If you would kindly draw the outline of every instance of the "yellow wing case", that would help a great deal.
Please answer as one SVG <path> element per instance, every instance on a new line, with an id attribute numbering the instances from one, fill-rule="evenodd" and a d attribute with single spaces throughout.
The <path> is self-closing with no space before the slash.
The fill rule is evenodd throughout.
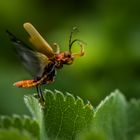
<path id="1" fill-rule="evenodd" d="M 52 48 L 51 47 L 47 42 L 40 34 L 35 28 L 32 24 L 27 22 L 28 23 L 24 23 L 23 26 L 26 31 L 27 31 L 30 36 L 29 41 L 33 44 L 35 49 L 39 52 L 43 53 L 44 54 L 49 58 L 55 57 L 54 56 L 54 52 Z"/>

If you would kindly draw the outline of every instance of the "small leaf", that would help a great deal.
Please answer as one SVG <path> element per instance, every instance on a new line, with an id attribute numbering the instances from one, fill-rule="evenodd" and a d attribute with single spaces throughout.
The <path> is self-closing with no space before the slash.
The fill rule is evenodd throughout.
<path id="1" fill-rule="evenodd" d="M 30 135 L 27 131 L 24 131 L 22 132 L 17 129 L 12 128 L 10 129 L 0 129 L 0 140 L 38 140 L 36 139 Z"/>
<path id="2" fill-rule="evenodd" d="M 53 92 L 49 90 L 45 90 L 44 96 L 45 98 L 45 104 L 41 106 L 41 105 L 36 98 L 30 96 L 26 96 L 25 98 L 25 102 L 32 114 L 39 123 L 40 127 L 40 133 L 43 133 L 41 139 L 42 140 L 46 140 L 46 134 L 50 139 L 54 140 L 59 139 L 71 140 L 76 138 L 74 137 L 84 129 L 86 129 L 92 120 L 93 118 L 93 109 L 92 105 L 88 103 L 89 104 L 84 105 L 83 100 L 80 98 L 78 96 L 76 100 L 72 95 L 68 93 L 65 95 L 59 91 L 55 90 L 55 92 Z"/>
<path id="3" fill-rule="evenodd" d="M 24 101 L 31 113 L 35 119 L 38 123 L 39 124 L 39 128 L 40 132 L 39 131 L 40 135 L 40 140 L 47 140 L 47 136 L 45 134 L 44 124 L 43 120 L 43 116 L 42 107 L 38 100 L 39 99 L 37 99 L 33 96 L 25 96 L 24 99 Z"/>
<path id="4" fill-rule="evenodd" d="M 100 130 L 106 134 L 107 138 L 107 140 L 126 140 L 127 124 L 127 103 L 124 97 L 119 91 L 116 91 L 109 96 L 105 98 L 105 100 L 100 103 L 95 112 L 94 116 L 93 127 L 96 131 Z"/>
<path id="5" fill-rule="evenodd" d="M 65 139 L 69 140 L 74 139 L 76 135 L 82 131 L 84 129 L 88 127 L 93 118 L 93 108 L 90 106 L 92 105 L 84 105 L 83 100 L 80 98 L 78 96 L 76 100 L 72 95 L 68 93 L 65 95 L 59 91 L 55 91 L 55 93 L 54 93 L 50 91 L 46 91 L 45 96 L 45 101 L 46 103 L 43 109 L 44 114 L 45 128 L 48 136 L 52 139 Z"/>
<path id="6" fill-rule="evenodd" d="M 11 128 L 13 128 L 17 129 L 22 132 L 22 131 L 26 131 L 32 135 L 34 137 L 38 138 L 39 136 L 39 126 L 37 122 L 31 118 L 26 116 L 22 117 L 21 117 L 17 115 L 13 115 L 12 117 L 2 116 L 0 118 L 0 122 L 1 126 L 0 124 L 0 129 L 4 129 L 7 130 Z M 28 118 L 28 124 L 26 123 L 27 121 Z"/>

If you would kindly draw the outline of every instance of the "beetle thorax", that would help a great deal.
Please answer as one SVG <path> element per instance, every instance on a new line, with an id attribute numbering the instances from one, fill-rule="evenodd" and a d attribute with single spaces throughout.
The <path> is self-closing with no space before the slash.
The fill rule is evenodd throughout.
<path id="1" fill-rule="evenodd" d="M 72 64 L 73 60 L 73 58 L 70 53 L 71 52 L 66 51 L 58 54 L 56 54 L 55 58 L 57 63 L 56 67 L 59 68 L 63 67 L 63 64 L 68 64 L 66 65 Z"/>

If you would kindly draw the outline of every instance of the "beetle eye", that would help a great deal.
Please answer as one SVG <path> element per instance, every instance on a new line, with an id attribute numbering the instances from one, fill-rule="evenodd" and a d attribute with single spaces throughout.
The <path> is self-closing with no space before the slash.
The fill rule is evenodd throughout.
<path id="1" fill-rule="evenodd" d="M 71 56 L 70 52 L 66 52 L 68 51 L 64 52 L 64 57 L 66 57 L 70 58 Z"/>

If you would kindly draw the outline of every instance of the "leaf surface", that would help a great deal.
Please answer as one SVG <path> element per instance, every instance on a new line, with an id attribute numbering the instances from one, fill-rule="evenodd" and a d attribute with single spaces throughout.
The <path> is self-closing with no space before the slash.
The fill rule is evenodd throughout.
<path id="1" fill-rule="evenodd" d="M 126 134 L 127 130 L 127 103 L 124 96 L 118 91 L 114 91 L 116 92 L 112 93 L 103 100 L 96 109 L 94 116 L 93 126 L 94 130 L 104 132 L 105 135 L 107 140 L 127 140 Z"/>
<path id="2" fill-rule="evenodd" d="M 21 117 L 17 115 L 13 115 L 12 117 L 5 116 L 1 116 L 0 119 L 0 123 L 1 137 L 4 137 L 6 134 L 7 132 L 7 135 L 13 135 L 14 137 L 14 133 L 18 135 L 23 134 L 23 135 L 25 134 L 21 132 L 25 132 L 27 133 L 34 138 L 39 138 L 39 126 L 37 122 L 33 119 L 27 116 L 25 116 Z M 9 130 L 9 134 L 8 132 Z"/>
<path id="3" fill-rule="evenodd" d="M 51 92 L 53 91 L 46 90 L 44 94 L 45 101 L 45 105 L 41 106 L 38 102 L 34 97 L 27 97 L 26 96 L 25 101 L 29 109 L 33 115 L 38 121 L 40 125 L 41 131 L 44 131 L 45 129 L 45 136 L 47 135 L 49 138 L 54 140 L 57 139 L 63 139 L 70 140 L 75 139 L 76 135 L 80 133 L 83 129 L 86 129 L 92 120 L 93 118 L 93 108 L 90 103 L 86 104 L 87 105 L 84 104 L 82 99 L 78 97 L 76 98 L 74 98 L 74 96 L 68 93 L 65 95 L 59 91 Z M 41 126 L 43 123 L 43 127 Z M 42 114 L 37 114 L 40 113 Z M 45 137 L 44 138 L 42 139 L 45 139 Z"/>

